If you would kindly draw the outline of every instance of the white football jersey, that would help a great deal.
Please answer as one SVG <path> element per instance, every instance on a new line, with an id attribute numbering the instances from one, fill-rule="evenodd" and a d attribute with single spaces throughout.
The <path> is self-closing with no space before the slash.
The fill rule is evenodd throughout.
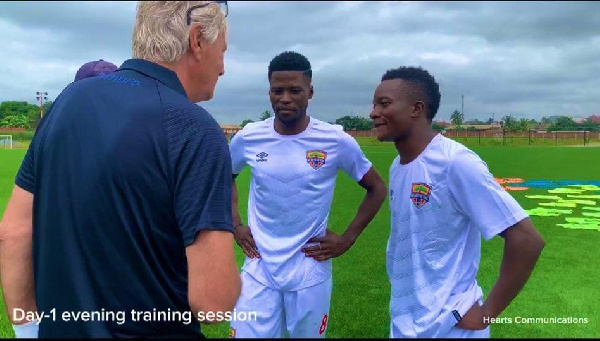
<path id="1" fill-rule="evenodd" d="M 526 213 L 511 195 L 502 189 L 488 169 L 487 165 L 473 152 L 463 145 L 438 134 L 417 158 L 402 166 L 398 155 L 390 167 L 389 203 L 391 212 L 391 231 L 387 246 L 387 271 L 391 285 L 390 313 L 391 317 L 390 338 L 406 337 L 429 338 L 446 336 L 458 321 L 474 304 L 482 299 L 482 291 L 476 280 L 479 265 L 481 236 L 487 240 L 527 217 Z"/>
<path id="2" fill-rule="evenodd" d="M 248 207 L 248 223 L 260 254 L 260 259 L 246 258 L 243 269 L 265 285 L 278 290 L 299 290 L 321 282 L 331 277 L 331 259 L 320 262 L 306 256 L 301 250 L 310 238 L 325 235 L 338 170 L 344 170 L 354 181 L 360 181 L 371 167 L 371 163 L 364 155 L 355 139 L 343 131 L 341 126 L 330 124 L 310 117 L 309 125 L 302 133 L 295 135 L 280 135 L 274 129 L 274 118 L 246 125 L 231 141 L 230 150 L 234 174 L 239 174 L 245 165 L 250 166 L 252 171 Z"/>

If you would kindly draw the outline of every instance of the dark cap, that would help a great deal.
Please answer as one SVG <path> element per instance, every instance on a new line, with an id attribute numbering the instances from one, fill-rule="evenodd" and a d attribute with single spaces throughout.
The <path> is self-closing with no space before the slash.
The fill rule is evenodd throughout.
<path id="1" fill-rule="evenodd" d="M 118 68 L 117 66 L 109 62 L 108 62 L 101 59 L 97 61 L 93 61 L 83 64 L 77 72 L 75 77 L 75 81 L 77 81 L 85 78 L 108 74 L 115 72 Z"/>

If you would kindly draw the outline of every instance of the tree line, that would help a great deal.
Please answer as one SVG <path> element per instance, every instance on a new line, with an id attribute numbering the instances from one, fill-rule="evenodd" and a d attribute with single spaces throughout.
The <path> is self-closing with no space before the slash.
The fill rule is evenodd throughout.
<path id="1" fill-rule="evenodd" d="M 552 119 L 548 117 L 543 117 L 539 122 L 533 119 L 517 118 L 510 115 L 505 115 L 500 121 L 500 125 L 504 131 L 513 132 L 522 132 L 534 129 L 545 129 L 549 131 L 600 131 L 600 123 L 594 122 L 590 117 L 580 123 L 574 121 L 572 117 L 564 116 L 559 116 Z M 452 114 L 450 120 L 453 126 L 458 130 L 479 130 L 475 127 L 471 126 L 467 128 L 462 127 L 465 123 L 465 115 L 456 109 Z M 470 121 L 467 124 L 493 124 L 491 117 L 486 123 L 478 120 Z M 439 130 L 445 129 L 438 124 L 434 124 L 434 129 Z"/>
<path id="2" fill-rule="evenodd" d="M 344 130 L 363 130 L 361 131 L 370 130 L 373 128 L 373 121 L 369 118 L 357 116 L 345 116 L 337 119 L 333 122 L 329 122 L 327 123 L 341 125 Z M 262 121 L 271 117 L 274 115 L 272 112 L 267 110 L 262 113 L 259 118 L 259 121 Z M 242 128 L 249 123 L 256 122 L 251 119 L 244 119 L 240 125 Z"/>
<path id="3" fill-rule="evenodd" d="M 548 131 L 600 131 L 600 124 L 595 122 L 589 118 L 582 123 L 577 123 L 571 117 L 565 116 L 560 116 L 553 119 L 544 116 L 539 122 L 533 119 L 517 118 L 511 115 L 507 115 L 501 118 L 500 124 L 504 131 L 514 132 L 527 131 L 533 129 L 542 129 L 541 126 Z M 369 117 L 351 116 L 347 115 L 336 119 L 335 121 L 328 123 L 340 125 L 346 130 L 352 130 L 367 131 L 373 129 L 373 122 Z M 456 130 L 472 130 L 477 132 L 478 128 L 472 125 L 490 125 L 494 123 L 492 118 L 485 121 L 477 120 L 465 121 L 465 115 L 456 109 L 451 116 L 450 121 Z M 269 118 L 273 116 L 272 112 L 267 110 L 260 115 L 258 120 L 261 121 Z M 447 128 L 434 121 L 432 125 L 435 130 L 442 131 Z M 239 125 L 243 128 L 247 124 L 255 121 L 251 119 L 246 119 Z M 470 127 L 463 127 L 468 124 Z"/>
<path id="4" fill-rule="evenodd" d="M 37 126 L 42 115 L 40 111 L 40 107 L 24 101 L 5 101 L 0 103 L 0 128 L 4 127 L 11 128 L 23 128 L 27 130 L 35 129 Z M 48 110 L 53 102 L 48 102 L 43 105 L 42 109 L 45 114 Z"/>
<path id="5" fill-rule="evenodd" d="M 543 117 L 539 122 L 533 119 L 517 118 L 510 115 L 506 115 L 499 120 L 503 130 L 512 132 L 527 131 L 531 129 L 539 129 L 542 124 L 547 131 L 600 131 L 600 124 L 595 122 L 589 118 L 581 123 L 577 123 L 570 117 L 566 116 L 562 116 L 551 119 L 547 117 Z M 41 115 L 39 106 L 23 101 L 5 101 L 0 103 L 0 128 L 4 127 L 13 128 L 23 128 L 27 130 L 35 129 L 41 118 Z M 335 121 L 328 123 L 341 125 L 344 130 L 350 130 L 367 131 L 373 129 L 373 122 L 369 117 L 353 116 L 347 115 L 336 119 Z M 493 124 L 491 117 L 488 121 L 472 120 L 465 123 L 465 115 L 456 109 L 450 117 L 450 121 L 457 130 L 477 130 L 477 128 L 472 126 L 464 128 L 466 124 L 475 125 Z M 272 111 L 266 110 L 258 118 L 259 122 L 273 116 Z M 433 126 L 435 130 L 441 131 L 446 128 L 434 121 Z M 47 102 L 42 107 L 43 113 L 47 112 L 53 102 Z M 242 127 L 255 120 L 250 119 L 246 119 L 239 125 Z"/>

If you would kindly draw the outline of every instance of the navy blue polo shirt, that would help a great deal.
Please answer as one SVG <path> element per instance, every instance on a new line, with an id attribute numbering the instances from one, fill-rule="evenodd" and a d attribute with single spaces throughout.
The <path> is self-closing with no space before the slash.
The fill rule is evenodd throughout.
<path id="1" fill-rule="evenodd" d="M 72 83 L 60 94 L 39 127 L 16 177 L 16 185 L 34 194 L 33 233 L 33 256 L 37 309 L 46 315 L 39 327 L 39 337 L 202 337 L 197 319 L 187 324 L 185 312 L 191 314 L 188 301 L 186 247 L 192 244 L 201 230 L 233 231 L 231 213 L 231 161 L 225 134 L 210 114 L 187 99 L 185 91 L 174 72 L 157 64 L 138 59 L 125 61 L 117 72 Z"/>

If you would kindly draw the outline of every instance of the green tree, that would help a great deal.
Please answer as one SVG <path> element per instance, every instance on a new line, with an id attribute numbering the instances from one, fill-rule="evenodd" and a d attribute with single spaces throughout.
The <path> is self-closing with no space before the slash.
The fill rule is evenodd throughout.
<path id="1" fill-rule="evenodd" d="M 433 122 L 432 125 L 432 129 L 439 132 L 444 131 L 445 129 L 444 127 L 435 122 Z"/>
<path id="2" fill-rule="evenodd" d="M 240 125 L 243 129 L 248 123 L 253 123 L 254 121 L 250 119 L 246 119 L 245 120 L 244 119 Z"/>
<path id="3" fill-rule="evenodd" d="M 464 113 L 462 113 L 457 110 L 455 110 L 452 114 L 450 118 L 451 123 L 456 127 L 459 128 L 461 127 L 464 121 Z"/>
<path id="4" fill-rule="evenodd" d="M 364 131 L 373 129 L 373 121 L 369 118 L 357 116 L 345 116 L 340 118 L 336 119 L 335 124 L 341 125 L 344 130 L 359 130 Z"/>
<path id="5" fill-rule="evenodd" d="M 265 111 L 261 114 L 260 119 L 262 121 L 266 120 L 267 119 L 268 119 L 273 116 L 273 113 L 268 110 L 266 111 Z"/>
<path id="6" fill-rule="evenodd" d="M 600 131 L 600 124 L 595 122 L 589 118 L 578 126 L 582 130 L 591 131 L 595 132 Z"/>
<path id="7" fill-rule="evenodd" d="M 5 116 L 0 122 L 0 126 L 14 128 L 21 128 L 30 129 L 31 127 L 30 123 L 29 122 L 29 118 L 25 115 L 18 113 L 20 114 L 14 114 Z"/>
<path id="8" fill-rule="evenodd" d="M 525 118 L 520 118 L 517 124 L 517 130 L 520 131 L 528 131 L 530 128 L 535 123 L 534 119 L 532 124 L 532 121 Z"/>
<path id="9" fill-rule="evenodd" d="M 504 116 L 501 120 L 501 125 L 504 130 L 513 132 L 519 130 L 519 123 L 516 118 L 511 115 L 506 115 L 508 116 Z"/>
<path id="10" fill-rule="evenodd" d="M 38 124 L 41 119 L 41 115 L 39 107 L 35 107 L 37 108 L 31 108 L 28 113 L 27 115 L 29 124 L 29 126 L 33 128 L 37 127 Z M 46 112 L 45 110 L 44 113 Z"/>
<path id="11" fill-rule="evenodd" d="M 17 114 L 29 115 L 32 110 L 37 110 L 39 116 L 39 107 L 24 101 L 5 101 L 0 104 L 0 120 L 6 116 Z"/>
<path id="12" fill-rule="evenodd" d="M 557 119 L 548 129 L 548 131 L 573 131 L 578 130 L 578 124 L 570 117 L 565 116 L 561 116 L 557 118 Z"/>
<path id="13" fill-rule="evenodd" d="M 344 116 L 335 120 L 335 124 L 340 125 L 343 127 L 343 130 L 355 130 L 355 125 L 351 117 L 349 116 Z"/>
<path id="14" fill-rule="evenodd" d="M 483 125 L 486 123 L 478 119 L 473 119 L 475 120 L 470 120 L 464 123 L 467 123 L 465 124 L 478 125 Z"/>
<path id="15" fill-rule="evenodd" d="M 23 101 L 7 101 L 0 103 L 0 121 L 9 116 L 19 116 L 21 115 L 27 117 L 28 122 L 27 129 L 36 128 L 40 118 L 40 110 L 39 106 Z M 52 102 L 48 102 L 42 107 L 46 110 L 48 109 Z M 10 122 L 16 122 L 12 118 Z M 20 121 L 21 119 L 16 120 Z"/>
<path id="16" fill-rule="evenodd" d="M 358 120 L 357 125 L 357 130 L 366 131 L 373 129 L 373 122 L 370 118 L 362 117 L 357 117 Z"/>
<path id="17" fill-rule="evenodd" d="M 53 101 L 49 101 L 47 102 L 42 106 L 43 108 L 44 114 L 48 112 L 49 111 L 51 106 L 53 103 Z"/>

